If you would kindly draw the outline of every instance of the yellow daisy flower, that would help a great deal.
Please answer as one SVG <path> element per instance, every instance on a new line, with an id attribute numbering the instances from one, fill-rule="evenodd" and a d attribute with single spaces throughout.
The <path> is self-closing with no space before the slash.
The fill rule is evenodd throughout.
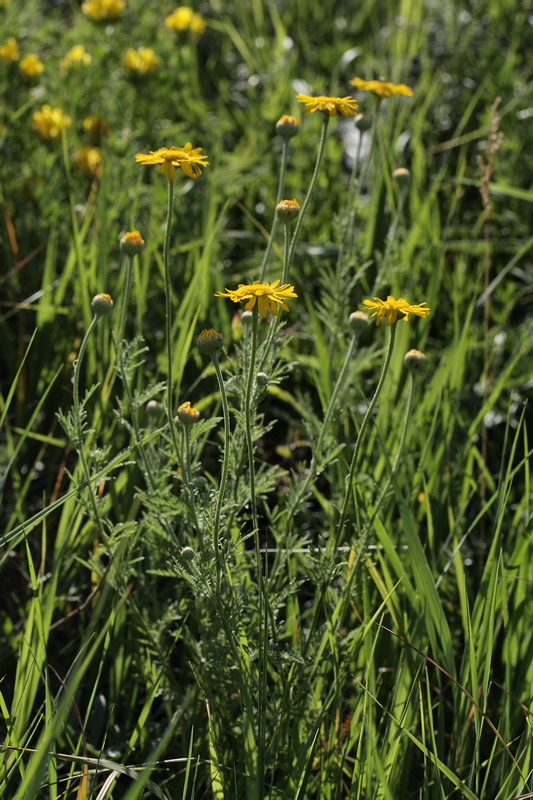
<path id="1" fill-rule="evenodd" d="M 0 46 L 0 61 L 7 65 L 8 65 L 19 59 L 19 50 L 17 41 L 13 37 L 9 37 L 4 44 Z"/>
<path id="2" fill-rule="evenodd" d="M 354 86 L 361 91 L 368 91 L 372 92 L 381 98 L 386 98 L 392 95 L 396 95 L 413 96 L 413 90 L 409 87 L 403 84 L 396 84 L 380 80 L 374 80 L 366 81 L 356 76 L 349 82 Z"/>
<path id="3" fill-rule="evenodd" d="M 44 65 L 36 54 L 28 54 L 19 62 L 19 68 L 23 75 L 28 78 L 35 78 L 41 74 L 44 69 Z"/>
<path id="4" fill-rule="evenodd" d="M 50 140 L 58 138 L 61 134 L 62 130 L 71 125 L 71 118 L 63 112 L 61 108 L 56 107 L 52 107 L 48 104 L 44 104 L 40 110 L 33 113 L 33 128 L 43 139 Z"/>
<path id="5" fill-rule="evenodd" d="M 76 169 L 91 175 L 97 175 L 100 171 L 102 158 L 100 148 L 84 145 L 76 148 L 73 153 L 72 158 L 72 162 Z"/>
<path id="6" fill-rule="evenodd" d="M 91 63 L 92 59 L 90 53 L 88 53 L 83 45 L 79 44 L 72 47 L 59 62 L 60 69 L 65 70 L 74 65 L 87 66 Z"/>
<path id="7" fill-rule="evenodd" d="M 277 286 L 281 281 L 277 280 L 271 284 L 261 283 L 257 281 L 250 285 L 240 284 L 237 290 L 227 290 L 224 292 L 216 292 L 215 297 L 228 297 L 235 303 L 247 300 L 245 310 L 252 310 L 256 304 L 261 315 L 265 319 L 268 313 L 273 316 L 277 316 L 279 312 L 278 305 L 285 311 L 290 311 L 284 300 L 290 298 L 298 297 L 294 290 L 294 286 L 287 284 Z"/>
<path id="8" fill-rule="evenodd" d="M 200 147 L 192 149 L 192 143 L 187 143 L 182 147 L 160 148 L 155 151 L 151 151 L 147 154 L 140 153 L 135 155 L 136 162 L 145 165 L 161 165 L 160 169 L 160 173 L 166 173 L 169 180 L 174 180 L 176 175 L 176 167 L 180 167 L 187 176 L 191 178 L 197 177 L 201 172 L 200 167 L 206 167 L 209 163 L 206 156 L 201 154 L 202 148 Z"/>
<path id="9" fill-rule="evenodd" d="M 344 116 L 353 116 L 358 108 L 356 101 L 350 96 L 340 97 L 318 96 L 308 96 L 299 94 L 295 97 L 298 101 L 306 104 L 305 113 L 317 111 L 327 112 L 330 116 L 336 116 L 338 112 Z"/>
<path id="10" fill-rule="evenodd" d="M 97 22 L 111 20 L 115 18 L 125 9 L 126 5 L 125 0 L 86 0 L 82 4 L 81 9 L 84 14 Z"/>
<path id="11" fill-rule="evenodd" d="M 430 310 L 425 302 L 415 305 L 411 305 L 403 298 L 396 299 L 389 295 L 385 302 L 376 296 L 373 301 L 366 299 L 363 302 L 366 311 L 372 311 L 370 317 L 376 316 L 376 325 L 379 325 L 382 318 L 385 317 L 387 326 L 390 326 L 396 322 L 399 314 L 403 314 L 403 320 L 409 323 L 409 318 L 411 314 L 424 318 L 429 315 Z"/>
<path id="12" fill-rule="evenodd" d="M 140 47 L 138 49 L 130 48 L 127 50 L 122 60 L 122 65 L 132 73 L 143 76 L 153 71 L 159 65 L 160 61 L 152 48 Z"/>
<path id="13" fill-rule="evenodd" d="M 191 40 L 198 38 L 203 32 L 206 26 L 202 15 L 193 11 L 190 7 L 183 6 L 178 8 L 165 18 L 165 26 L 179 35 L 185 35 Z"/>

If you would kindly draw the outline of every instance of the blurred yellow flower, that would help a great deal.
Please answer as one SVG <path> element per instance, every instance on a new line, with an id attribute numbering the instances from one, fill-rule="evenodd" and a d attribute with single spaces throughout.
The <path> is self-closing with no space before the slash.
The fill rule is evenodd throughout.
<path id="1" fill-rule="evenodd" d="M 110 129 L 108 124 L 95 115 L 87 116 L 83 121 L 83 129 L 88 133 L 91 140 L 94 144 L 99 144 L 105 136 L 109 133 Z"/>
<path id="2" fill-rule="evenodd" d="M 411 305 L 403 298 L 396 299 L 389 295 L 386 302 L 375 296 L 374 301 L 366 299 L 363 302 L 366 311 L 372 311 L 370 318 L 376 316 L 376 325 L 379 325 L 382 318 L 385 317 L 387 326 L 390 326 L 396 322 L 399 314 L 403 314 L 403 320 L 409 323 L 409 318 L 411 314 L 424 318 L 429 315 L 430 310 L 425 302 L 415 305 Z"/>
<path id="3" fill-rule="evenodd" d="M 205 22 L 202 15 L 193 11 L 190 7 L 183 6 L 178 8 L 165 18 L 165 26 L 179 34 L 186 34 L 188 39 L 193 40 L 199 37 L 205 29 Z"/>
<path id="4" fill-rule="evenodd" d="M 62 130 L 71 125 L 71 118 L 63 112 L 61 108 L 55 107 L 45 104 L 40 110 L 33 113 L 33 129 L 44 139 L 51 140 L 60 136 Z"/>
<path id="5" fill-rule="evenodd" d="M 86 0 L 82 4 L 81 8 L 83 13 L 95 21 L 105 21 L 114 19 L 123 11 L 126 6 L 125 0 Z"/>
<path id="6" fill-rule="evenodd" d="M 122 62 L 123 66 L 131 72 L 140 75 L 145 75 L 151 72 L 157 67 L 160 62 L 153 49 L 145 47 L 140 47 L 137 49 L 129 48 L 123 57 Z"/>
<path id="7" fill-rule="evenodd" d="M 413 90 L 409 87 L 403 84 L 396 84 L 380 80 L 374 80 L 366 81 L 360 78 L 356 77 L 349 82 L 354 86 L 361 91 L 368 91 L 372 92 L 381 98 L 386 98 L 392 95 L 396 95 L 413 96 Z"/>
<path id="8" fill-rule="evenodd" d="M 92 59 L 91 55 L 88 53 L 83 45 L 78 44 L 72 47 L 59 62 L 60 69 L 65 70 L 74 65 L 87 66 L 91 63 Z"/>
<path id="9" fill-rule="evenodd" d="M 305 114 L 316 111 L 328 112 L 329 116 L 336 116 L 338 112 L 345 116 L 353 116 L 358 108 L 356 101 L 350 96 L 340 97 L 318 96 L 308 96 L 299 94 L 295 97 L 298 101 L 306 104 Z"/>
<path id="10" fill-rule="evenodd" d="M 252 310 L 257 303 L 258 310 L 262 317 L 266 318 L 267 314 L 277 316 L 279 312 L 278 305 L 285 311 L 289 311 L 289 308 L 283 300 L 297 297 L 294 291 L 294 286 L 287 284 L 277 286 L 281 281 L 277 280 L 271 284 L 261 283 L 257 281 L 250 285 L 240 284 L 236 290 L 227 290 L 224 292 L 216 292 L 214 296 L 219 297 L 228 297 L 235 303 L 248 300 L 244 310 Z"/>
<path id="11" fill-rule="evenodd" d="M 206 156 L 201 154 L 202 148 L 200 147 L 193 149 L 191 143 L 187 143 L 182 147 L 160 148 L 155 151 L 151 151 L 147 154 L 140 153 L 135 155 L 136 162 L 145 165 L 160 165 L 160 173 L 167 174 L 168 180 L 174 180 L 176 175 L 176 167 L 180 167 L 187 176 L 191 178 L 197 177 L 201 172 L 200 167 L 206 167 L 209 163 Z"/>
<path id="12" fill-rule="evenodd" d="M 7 65 L 12 63 L 19 59 L 19 50 L 17 41 L 13 37 L 9 37 L 4 44 L 0 46 L 0 60 L 4 62 Z"/>
<path id="13" fill-rule="evenodd" d="M 100 148 L 84 145 L 76 148 L 73 153 L 72 158 L 73 165 L 79 170 L 91 175 L 97 175 L 101 170 L 101 161 L 102 161 Z"/>
<path id="14" fill-rule="evenodd" d="M 36 54 L 28 54 L 19 62 L 19 69 L 25 77 L 34 78 L 41 74 L 44 69 L 44 65 Z"/>

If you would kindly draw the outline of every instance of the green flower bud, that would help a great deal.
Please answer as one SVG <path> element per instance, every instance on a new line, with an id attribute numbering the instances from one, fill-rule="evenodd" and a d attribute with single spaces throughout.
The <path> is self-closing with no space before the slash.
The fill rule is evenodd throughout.
<path id="1" fill-rule="evenodd" d="M 91 303 L 91 307 L 95 316 L 98 317 L 104 316 L 112 311 L 113 307 L 113 301 L 110 295 L 105 293 L 101 293 L 94 296 Z"/>

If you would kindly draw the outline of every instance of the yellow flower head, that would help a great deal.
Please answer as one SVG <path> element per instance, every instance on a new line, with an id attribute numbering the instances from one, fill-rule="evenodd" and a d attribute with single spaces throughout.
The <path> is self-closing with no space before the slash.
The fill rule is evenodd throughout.
<path id="1" fill-rule="evenodd" d="M 98 22 L 111 20 L 117 17 L 123 11 L 126 6 L 125 0 L 86 0 L 82 4 L 81 9 L 85 15 Z"/>
<path id="2" fill-rule="evenodd" d="M 131 72 L 139 76 L 143 76 L 151 72 L 157 67 L 160 62 L 153 49 L 145 47 L 139 47 L 138 49 L 130 48 L 127 50 L 122 60 L 123 66 Z"/>
<path id="3" fill-rule="evenodd" d="M 44 69 L 44 65 L 36 54 L 28 54 L 19 62 L 19 68 L 23 75 L 28 78 L 34 78 L 40 75 Z"/>
<path id="4" fill-rule="evenodd" d="M 72 47 L 61 60 L 59 64 L 61 70 L 67 70 L 69 67 L 77 65 L 82 66 L 87 66 L 91 63 L 92 59 L 91 55 L 88 53 L 83 45 L 78 44 Z"/>
<path id="5" fill-rule="evenodd" d="M 43 139 L 50 140 L 58 138 L 61 134 L 62 130 L 71 125 L 71 118 L 63 112 L 61 108 L 55 107 L 55 108 L 45 103 L 40 110 L 33 113 L 33 128 Z"/>
<path id="6" fill-rule="evenodd" d="M 199 421 L 200 417 L 200 413 L 197 408 L 192 407 L 190 401 L 186 401 L 178 407 L 177 414 L 179 421 L 186 425 L 190 425 L 195 423 Z"/>
<path id="7" fill-rule="evenodd" d="M 298 101 L 306 104 L 305 114 L 319 110 L 332 116 L 336 116 L 338 112 L 344 116 L 353 116 L 358 108 L 356 101 L 350 96 L 340 97 L 316 96 L 316 97 L 299 94 L 295 97 Z"/>
<path id="8" fill-rule="evenodd" d="M 138 229 L 130 232 L 126 232 L 122 237 L 120 241 L 120 247 L 123 252 L 130 256 L 137 255 L 144 249 L 145 241 Z"/>
<path id="9" fill-rule="evenodd" d="M 368 91 L 372 92 L 381 98 L 386 98 L 392 95 L 396 95 L 413 96 L 413 90 L 409 87 L 403 84 L 396 84 L 380 80 L 374 80 L 366 81 L 360 78 L 356 77 L 349 82 L 354 86 L 361 91 Z"/>
<path id="10" fill-rule="evenodd" d="M 8 65 L 19 59 L 19 50 L 17 41 L 13 37 L 9 37 L 4 44 L 0 46 L 0 61 L 2 61 L 7 65 Z"/>
<path id="11" fill-rule="evenodd" d="M 110 131 L 109 125 L 98 117 L 94 115 L 87 117 L 83 120 L 83 128 L 88 134 L 91 140 L 95 144 L 100 144 L 100 143 Z"/>
<path id="12" fill-rule="evenodd" d="M 265 319 L 268 313 L 275 317 L 279 314 L 278 304 L 285 312 L 290 310 L 284 301 L 285 299 L 297 297 L 297 295 L 294 291 L 294 286 L 287 284 L 277 286 L 281 281 L 277 280 L 271 284 L 261 283 L 257 281 L 250 285 L 240 284 L 237 290 L 227 290 L 224 292 L 216 292 L 215 297 L 228 297 L 235 303 L 243 301 L 248 301 L 244 309 L 248 311 L 253 309 L 256 303 L 260 314 Z"/>
<path id="13" fill-rule="evenodd" d="M 136 162 L 145 165 L 160 165 L 160 173 L 166 173 L 169 180 L 174 180 L 176 175 L 176 167 L 180 167 L 188 177 L 194 178 L 201 174 L 201 167 L 206 167 L 209 163 L 206 156 L 201 154 L 203 148 L 199 147 L 193 149 L 191 143 L 187 143 L 182 147 L 160 148 L 155 151 L 151 151 L 147 154 L 140 153 L 135 155 Z"/>
<path id="14" fill-rule="evenodd" d="M 76 148 L 72 156 L 73 165 L 79 170 L 91 175 L 96 175 L 100 172 L 101 162 L 101 153 L 100 148 L 85 145 Z"/>
<path id="15" fill-rule="evenodd" d="M 205 29 L 205 22 L 202 15 L 193 11 L 190 7 L 178 7 L 177 9 L 165 18 L 165 25 L 178 34 L 185 35 L 189 40 L 193 40 L 199 37 Z"/>
<path id="16" fill-rule="evenodd" d="M 300 211 L 300 206 L 296 199 L 291 200 L 281 200 L 276 206 L 276 213 L 279 219 L 284 222 L 289 222 L 295 219 L 298 215 Z"/>
<path id="17" fill-rule="evenodd" d="M 372 311 L 370 317 L 376 316 L 376 324 L 379 325 L 382 318 L 385 317 L 387 326 L 390 326 L 395 323 L 400 313 L 403 314 L 403 320 L 409 323 L 409 318 L 411 314 L 424 318 L 429 315 L 430 310 L 425 302 L 415 305 L 411 305 L 403 298 L 396 299 L 389 295 L 386 302 L 375 296 L 374 301 L 366 299 L 363 302 L 366 311 Z"/>
<path id="18" fill-rule="evenodd" d="M 300 127 L 300 123 L 298 119 L 290 115 L 284 114 L 276 121 L 276 132 L 284 138 L 289 139 L 295 136 L 298 132 Z"/>

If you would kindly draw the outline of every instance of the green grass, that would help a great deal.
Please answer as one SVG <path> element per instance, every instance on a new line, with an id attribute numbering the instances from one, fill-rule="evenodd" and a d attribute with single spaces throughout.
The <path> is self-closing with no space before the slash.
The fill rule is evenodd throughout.
<path id="1" fill-rule="evenodd" d="M 531 451 L 528 401 L 533 383 L 529 120 L 533 93 L 527 10 L 498 1 L 481 8 L 408 2 L 214 2 L 199 7 L 208 26 L 197 42 L 178 41 L 162 22 L 174 6 L 130 1 L 117 21 L 98 25 L 82 14 L 76 2 L 11 2 L 0 8 L 1 46 L 9 35 L 42 59 L 46 69 L 33 84 L 0 58 L 0 281 L 1 293 L 0 460 L 2 601 L 0 605 L 1 797 L 22 799 L 201 798 L 360 800 L 509 800 L 533 793 L 531 714 L 533 700 Z M 414 87 L 414 98 L 355 96 L 373 123 L 351 179 L 354 120 L 330 118 L 323 162 L 297 237 L 289 279 L 298 295 L 278 319 L 259 320 L 256 349 L 253 318 L 213 292 L 258 279 L 272 224 L 283 150 L 274 123 L 284 112 L 301 118 L 300 132 L 290 141 L 284 195 L 303 204 L 317 158 L 321 114 L 303 115 L 295 94 L 351 95 L 349 79 L 384 77 Z M 135 163 L 134 154 L 190 141 L 208 154 L 209 165 L 194 182 L 179 173 L 174 186 L 166 281 L 167 177 Z M 431 316 L 391 327 L 370 325 L 354 337 L 348 318 L 368 298 L 390 295 L 429 304 Z M 219 360 L 229 407 L 229 446 L 225 446 L 223 403 L 215 366 L 194 344 L 201 329 L 213 327 L 225 338 Z M 32 128 L 32 114 L 44 103 L 61 107 L 73 120 L 62 139 L 44 142 Z M 123 342 L 116 338 L 127 284 L 127 259 L 118 246 L 123 232 L 140 229 L 147 245 L 134 262 Z M 127 47 L 152 46 L 162 62 L 154 73 L 133 81 L 120 64 Z M 202 415 L 189 432 L 166 416 L 168 352 L 172 361 L 174 407 L 189 399 Z M 82 174 L 71 161 L 75 147 L 99 145 L 103 166 L 97 175 Z M 285 246 L 280 222 L 267 260 L 266 281 L 281 279 Z M 115 310 L 95 323 L 77 360 L 93 315 L 90 299 L 99 291 L 112 294 Z M 497 129 L 504 135 L 485 179 L 491 206 L 482 203 L 479 157 L 491 160 L 487 142 Z M 91 65 L 61 73 L 59 60 L 78 42 L 92 54 Z M 363 422 L 384 362 L 391 330 L 395 345 L 374 412 Z M 411 347 L 426 353 L 426 369 L 411 377 L 403 361 Z M 82 125 L 93 114 L 108 127 L 96 143 Z M 404 189 L 391 176 L 397 166 L 411 170 Z M 165 301 L 171 304 L 170 349 L 166 342 Z M 80 404 L 72 397 L 74 371 L 80 378 Z M 145 411 L 151 399 L 161 404 L 154 417 Z"/>

